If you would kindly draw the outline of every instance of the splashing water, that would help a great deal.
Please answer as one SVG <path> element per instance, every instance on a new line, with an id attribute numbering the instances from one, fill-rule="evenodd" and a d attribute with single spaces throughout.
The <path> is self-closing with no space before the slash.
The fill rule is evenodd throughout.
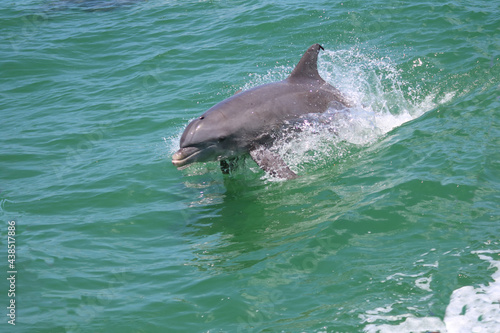
<path id="1" fill-rule="evenodd" d="M 302 172 L 313 164 L 315 169 L 331 163 L 348 155 L 353 147 L 362 147 L 373 143 L 395 128 L 422 115 L 442 103 L 449 101 L 456 94 L 452 92 L 444 95 L 440 100 L 436 102 L 437 92 L 422 97 L 422 92 L 417 88 L 412 88 L 402 77 L 402 72 L 388 57 L 380 58 L 370 57 L 354 48 L 350 50 L 331 51 L 327 50 L 322 55 L 318 70 L 323 78 L 342 92 L 352 103 L 354 107 L 340 111 L 331 109 L 322 114 L 310 114 L 303 118 L 303 122 L 299 125 L 300 134 L 291 136 L 277 144 L 275 148 L 285 159 L 292 169 Z M 275 73 L 271 72 L 266 76 L 275 77 Z"/>

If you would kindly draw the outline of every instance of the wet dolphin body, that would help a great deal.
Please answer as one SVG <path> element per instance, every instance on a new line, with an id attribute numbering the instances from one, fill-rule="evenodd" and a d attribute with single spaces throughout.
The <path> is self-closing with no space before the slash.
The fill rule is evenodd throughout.
<path id="1" fill-rule="evenodd" d="M 304 54 L 288 78 L 282 81 L 259 86 L 237 94 L 215 105 L 198 118 L 189 123 L 180 140 L 180 149 L 173 155 L 172 162 L 176 167 L 181 168 L 195 162 L 220 161 L 222 171 L 227 174 L 232 161 L 239 156 L 249 153 L 254 161 L 265 171 L 276 177 L 290 179 L 298 177 L 285 163 L 279 155 L 269 150 L 278 135 L 289 122 L 297 119 L 306 114 L 313 113 L 321 113 L 330 108 L 341 109 L 350 105 L 339 91 L 321 78 L 317 69 L 318 52 L 324 48 L 318 44 L 313 44 Z"/>

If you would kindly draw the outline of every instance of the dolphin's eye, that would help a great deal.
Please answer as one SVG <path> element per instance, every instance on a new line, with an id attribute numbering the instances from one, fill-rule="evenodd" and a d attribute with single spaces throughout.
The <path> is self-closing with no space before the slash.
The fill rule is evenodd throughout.
<path id="1" fill-rule="evenodd" d="M 202 120 L 206 117 L 203 116 L 200 116 L 199 119 Z"/>

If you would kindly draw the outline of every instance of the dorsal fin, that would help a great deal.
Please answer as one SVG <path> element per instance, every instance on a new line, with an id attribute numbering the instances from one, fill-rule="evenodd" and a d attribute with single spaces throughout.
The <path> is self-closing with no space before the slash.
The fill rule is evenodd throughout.
<path id="1" fill-rule="evenodd" d="M 319 51 L 325 49 L 319 44 L 314 44 L 306 51 L 288 78 L 291 80 L 304 78 L 320 80 L 324 80 L 320 76 L 317 69 L 317 63 L 318 55 Z"/>

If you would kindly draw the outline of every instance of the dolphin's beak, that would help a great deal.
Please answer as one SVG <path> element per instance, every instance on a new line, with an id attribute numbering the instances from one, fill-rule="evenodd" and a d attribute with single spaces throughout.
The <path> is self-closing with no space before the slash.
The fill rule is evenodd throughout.
<path id="1" fill-rule="evenodd" d="M 189 164 L 195 161 L 195 157 L 202 151 L 198 148 L 194 147 L 186 147 L 178 150 L 172 157 L 172 163 L 178 168 L 180 168 Z"/>

